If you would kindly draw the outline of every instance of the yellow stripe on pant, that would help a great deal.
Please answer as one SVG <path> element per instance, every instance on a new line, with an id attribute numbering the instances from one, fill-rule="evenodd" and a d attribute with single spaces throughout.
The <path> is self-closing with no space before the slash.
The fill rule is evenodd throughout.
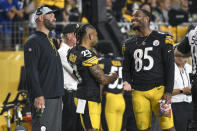
<path id="1" fill-rule="evenodd" d="M 101 123 L 101 103 L 90 101 L 86 101 L 85 109 L 84 114 L 80 114 L 81 122 L 83 127 L 85 131 L 89 129 L 100 129 Z M 75 98 L 74 100 L 75 102 L 76 107 L 78 104 L 78 98 Z"/>

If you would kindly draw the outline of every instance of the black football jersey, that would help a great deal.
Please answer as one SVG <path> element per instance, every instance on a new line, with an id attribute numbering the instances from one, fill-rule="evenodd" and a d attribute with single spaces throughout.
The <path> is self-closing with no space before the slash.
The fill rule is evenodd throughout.
<path id="1" fill-rule="evenodd" d="M 144 91 L 149 90 L 157 86 L 163 85 L 166 86 L 165 91 L 170 92 L 172 92 L 174 83 L 173 84 L 174 76 L 174 59 L 173 46 L 174 42 L 171 36 L 166 34 L 155 31 L 152 31 L 152 32 L 149 36 L 145 37 L 141 37 L 137 36 L 133 37 L 125 42 L 123 45 L 124 56 L 123 67 L 123 77 L 124 81 L 128 81 L 132 86 L 135 90 L 139 90 Z"/>
<path id="2" fill-rule="evenodd" d="M 92 75 L 90 71 L 89 72 L 89 67 L 93 66 L 97 64 L 98 64 L 98 59 L 96 55 L 93 51 L 89 50 L 84 47 L 80 46 L 75 46 L 69 51 L 67 57 L 68 61 L 72 67 L 77 78 L 79 82 L 77 89 L 76 97 L 82 99 L 98 102 L 100 101 L 100 88 L 99 84 L 96 80 Z"/>
<path id="3" fill-rule="evenodd" d="M 105 56 L 100 58 L 99 59 L 99 67 L 103 70 L 105 74 L 109 74 L 115 72 L 118 74 L 118 79 L 116 81 L 112 82 L 104 87 L 104 91 L 105 91 L 117 94 L 122 92 L 123 83 L 122 76 L 122 58 L 119 57 L 115 58 L 114 58 L 110 56 Z"/>

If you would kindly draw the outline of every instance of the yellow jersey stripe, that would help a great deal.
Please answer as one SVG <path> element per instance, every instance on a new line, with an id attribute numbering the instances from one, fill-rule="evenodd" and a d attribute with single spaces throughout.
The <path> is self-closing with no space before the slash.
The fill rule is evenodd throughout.
<path id="1" fill-rule="evenodd" d="M 86 66 L 90 66 L 95 65 L 98 63 L 98 60 L 96 56 L 92 57 L 89 59 L 83 62 L 82 61 L 82 65 Z"/>
<path id="2" fill-rule="evenodd" d="M 94 56 L 92 57 L 87 60 L 83 61 L 83 63 L 89 63 L 87 62 L 95 58 L 97 56 Z"/>

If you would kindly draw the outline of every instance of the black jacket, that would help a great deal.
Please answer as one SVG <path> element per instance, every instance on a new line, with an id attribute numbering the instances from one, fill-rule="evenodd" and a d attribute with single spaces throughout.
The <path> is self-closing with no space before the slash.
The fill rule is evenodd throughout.
<path id="1" fill-rule="evenodd" d="M 50 42 L 46 34 L 37 31 L 35 34 L 31 35 L 27 41 L 24 47 L 24 53 L 25 63 L 26 75 L 28 87 L 31 97 L 35 98 L 40 96 L 44 96 L 47 99 L 52 98 L 56 98 L 61 96 L 64 95 L 63 78 L 63 72 L 60 57 L 55 47 L 52 42 Z"/>

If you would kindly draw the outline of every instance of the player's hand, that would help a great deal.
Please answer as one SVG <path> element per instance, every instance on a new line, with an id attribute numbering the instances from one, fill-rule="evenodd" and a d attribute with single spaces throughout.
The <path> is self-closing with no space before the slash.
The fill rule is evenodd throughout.
<path id="1" fill-rule="evenodd" d="M 133 91 L 134 89 L 133 90 L 131 86 L 126 80 L 123 84 L 123 90 L 126 91 Z"/>
<path id="2" fill-rule="evenodd" d="M 191 94 L 191 87 L 186 87 L 184 88 L 183 89 L 183 94 Z"/>
<path id="3" fill-rule="evenodd" d="M 166 92 L 165 94 L 164 92 L 163 99 L 167 101 L 165 102 L 171 101 L 172 94 L 168 92 Z"/>
<path id="4" fill-rule="evenodd" d="M 39 96 L 41 97 L 36 97 L 34 101 L 34 106 L 36 109 L 36 111 L 39 111 L 40 108 L 43 113 L 45 106 L 45 101 L 44 96 Z"/>
<path id="5" fill-rule="evenodd" d="M 114 71 L 111 75 L 111 76 L 113 80 L 113 81 L 117 80 L 118 76 L 119 75 L 115 72 Z"/>

